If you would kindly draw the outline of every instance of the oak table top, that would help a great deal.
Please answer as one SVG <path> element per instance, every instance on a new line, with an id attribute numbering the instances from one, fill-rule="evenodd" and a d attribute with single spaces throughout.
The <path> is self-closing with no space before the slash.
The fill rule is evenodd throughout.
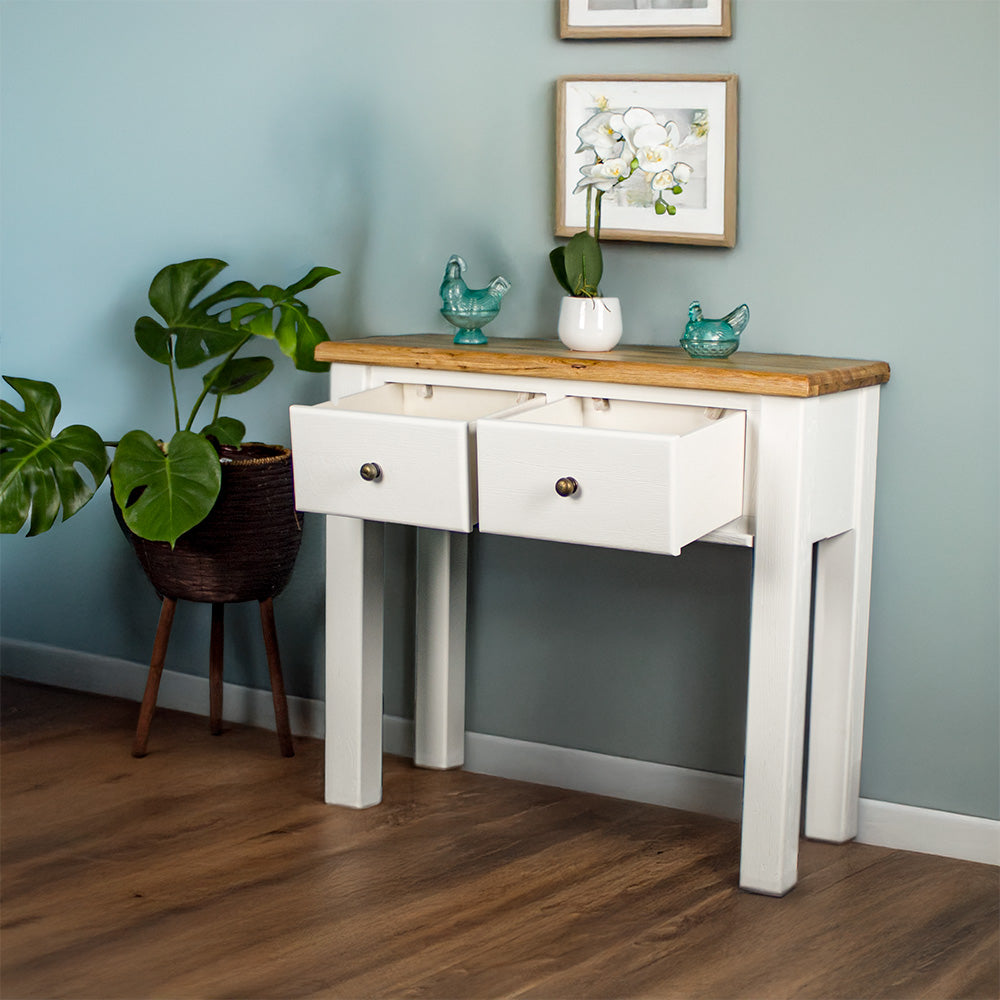
<path id="1" fill-rule="evenodd" d="M 457 371 L 554 378 L 645 386 L 700 389 L 805 398 L 881 384 L 890 380 L 889 364 L 882 361 L 743 352 L 719 359 L 690 358 L 682 347 L 621 345 L 608 352 L 578 352 L 567 349 L 556 339 L 491 338 L 487 345 L 456 345 L 448 334 L 411 334 L 324 342 L 315 347 L 317 361 L 441 371 Z"/>

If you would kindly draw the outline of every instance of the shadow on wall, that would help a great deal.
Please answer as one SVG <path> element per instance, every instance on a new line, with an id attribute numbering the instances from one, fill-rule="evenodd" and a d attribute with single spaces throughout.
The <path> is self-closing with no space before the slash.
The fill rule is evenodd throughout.
<path id="1" fill-rule="evenodd" d="M 738 775 L 743 771 L 752 551 L 707 543 L 692 544 L 676 558 L 475 533 L 470 550 L 467 728 L 472 731 Z"/>

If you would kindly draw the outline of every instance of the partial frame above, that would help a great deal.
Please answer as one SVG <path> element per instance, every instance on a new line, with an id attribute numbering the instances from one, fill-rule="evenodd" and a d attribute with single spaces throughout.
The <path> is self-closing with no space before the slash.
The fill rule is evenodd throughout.
<path id="1" fill-rule="evenodd" d="M 557 82 L 556 193 L 555 236 L 569 236 L 592 227 L 599 212 L 600 239 L 674 243 L 731 247 L 735 245 L 737 193 L 737 75 L 561 77 Z"/>
<path id="2" fill-rule="evenodd" d="M 560 0 L 560 37 L 565 38 L 639 38 L 662 37 L 731 37 L 731 0 Z"/>

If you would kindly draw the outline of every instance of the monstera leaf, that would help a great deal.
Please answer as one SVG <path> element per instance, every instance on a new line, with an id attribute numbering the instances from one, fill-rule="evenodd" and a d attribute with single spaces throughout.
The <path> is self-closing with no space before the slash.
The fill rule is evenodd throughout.
<path id="1" fill-rule="evenodd" d="M 4 376 L 4 380 L 20 395 L 24 403 L 24 411 L 19 411 L 8 401 L 0 400 L 0 532 L 17 533 L 30 515 L 29 536 L 37 535 L 48 530 L 54 523 L 61 507 L 64 521 L 88 502 L 102 482 L 108 470 L 107 450 L 100 435 L 89 426 L 73 425 L 52 436 L 54 422 L 61 409 L 61 399 L 51 383 Z M 88 483 L 76 467 L 81 465 L 93 480 Z"/>
<path id="2" fill-rule="evenodd" d="M 266 300 L 269 304 L 265 305 L 258 301 L 242 304 L 232 310 L 231 321 L 233 325 L 246 332 L 276 340 L 281 351 L 293 361 L 297 369 L 314 372 L 325 371 L 329 364 L 315 361 L 313 354 L 316 345 L 330 339 L 321 322 L 310 315 L 307 306 L 297 298 L 299 293 L 313 287 L 330 276 L 340 274 L 338 270 L 328 267 L 313 267 L 303 278 L 285 288 L 270 284 L 263 285 L 255 294 L 258 299 Z"/>
<path id="3" fill-rule="evenodd" d="M 314 354 L 316 345 L 329 339 L 328 335 L 320 322 L 309 315 L 305 306 L 296 300 L 278 304 L 279 318 L 275 333 L 275 337 L 282 352 L 292 359 L 297 369 L 304 371 L 319 372 L 327 369 L 329 364 L 315 361 Z"/>
<path id="4" fill-rule="evenodd" d="M 136 430 L 125 435 L 118 444 L 111 470 L 115 498 L 122 511 L 126 523 L 134 533 L 149 540 L 169 542 L 173 546 L 179 537 L 206 517 L 217 499 L 221 484 L 221 470 L 218 454 L 204 437 L 189 431 L 177 431 L 166 446 L 161 446 L 147 432 Z"/>
<path id="5" fill-rule="evenodd" d="M 246 427 L 242 422 L 232 417 L 220 416 L 200 431 L 201 436 L 215 439 L 221 445 L 236 447 L 241 445 L 246 432 Z"/>
<path id="6" fill-rule="evenodd" d="M 208 392 L 219 395 L 232 395 L 244 393 L 257 386 L 270 374 L 274 367 L 273 361 L 266 357 L 252 357 L 248 358 L 230 358 L 214 368 L 203 376 L 203 382 Z"/>
<path id="7" fill-rule="evenodd" d="M 135 324 L 135 340 L 147 355 L 162 364 L 169 364 L 172 356 L 179 368 L 188 368 L 230 352 L 240 344 L 244 335 L 219 317 L 226 310 L 224 303 L 258 295 L 257 288 L 245 281 L 232 282 L 196 302 L 196 298 L 210 282 L 228 266 L 226 262 L 212 258 L 201 258 L 169 265 L 158 272 L 151 283 L 148 295 L 150 304 L 162 319 L 162 323 L 149 316 L 143 316 Z"/>

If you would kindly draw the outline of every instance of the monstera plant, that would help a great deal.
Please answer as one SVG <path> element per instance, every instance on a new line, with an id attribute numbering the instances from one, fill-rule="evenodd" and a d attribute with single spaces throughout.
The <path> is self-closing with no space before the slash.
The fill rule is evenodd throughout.
<path id="1" fill-rule="evenodd" d="M 158 272 L 149 287 L 149 303 L 158 317 L 142 316 L 134 325 L 135 340 L 144 353 L 167 370 L 173 401 L 173 428 L 169 436 L 158 437 L 141 429 L 131 430 L 118 441 L 106 441 L 94 428 L 76 424 L 54 432 L 62 402 L 55 387 L 47 382 L 4 376 L 5 381 L 22 399 L 23 411 L 0 399 L 0 532 L 16 533 L 28 522 L 28 535 L 37 535 L 51 528 L 61 511 L 64 520 L 83 508 L 110 470 L 114 496 L 129 529 L 140 538 L 175 545 L 179 537 L 204 520 L 217 502 L 221 481 L 220 450 L 241 446 L 246 430 L 242 422 L 220 413 L 225 397 L 246 393 L 261 383 L 275 367 L 269 356 L 240 354 L 260 338 L 274 341 L 301 371 L 323 371 L 327 366 L 313 359 L 315 345 L 330 338 L 298 296 L 339 271 L 317 266 L 289 287 L 234 281 L 204 295 L 206 289 L 229 265 L 220 259 L 202 258 L 169 265 Z M 182 421 L 178 383 L 180 372 L 202 368 L 186 418 Z"/>

